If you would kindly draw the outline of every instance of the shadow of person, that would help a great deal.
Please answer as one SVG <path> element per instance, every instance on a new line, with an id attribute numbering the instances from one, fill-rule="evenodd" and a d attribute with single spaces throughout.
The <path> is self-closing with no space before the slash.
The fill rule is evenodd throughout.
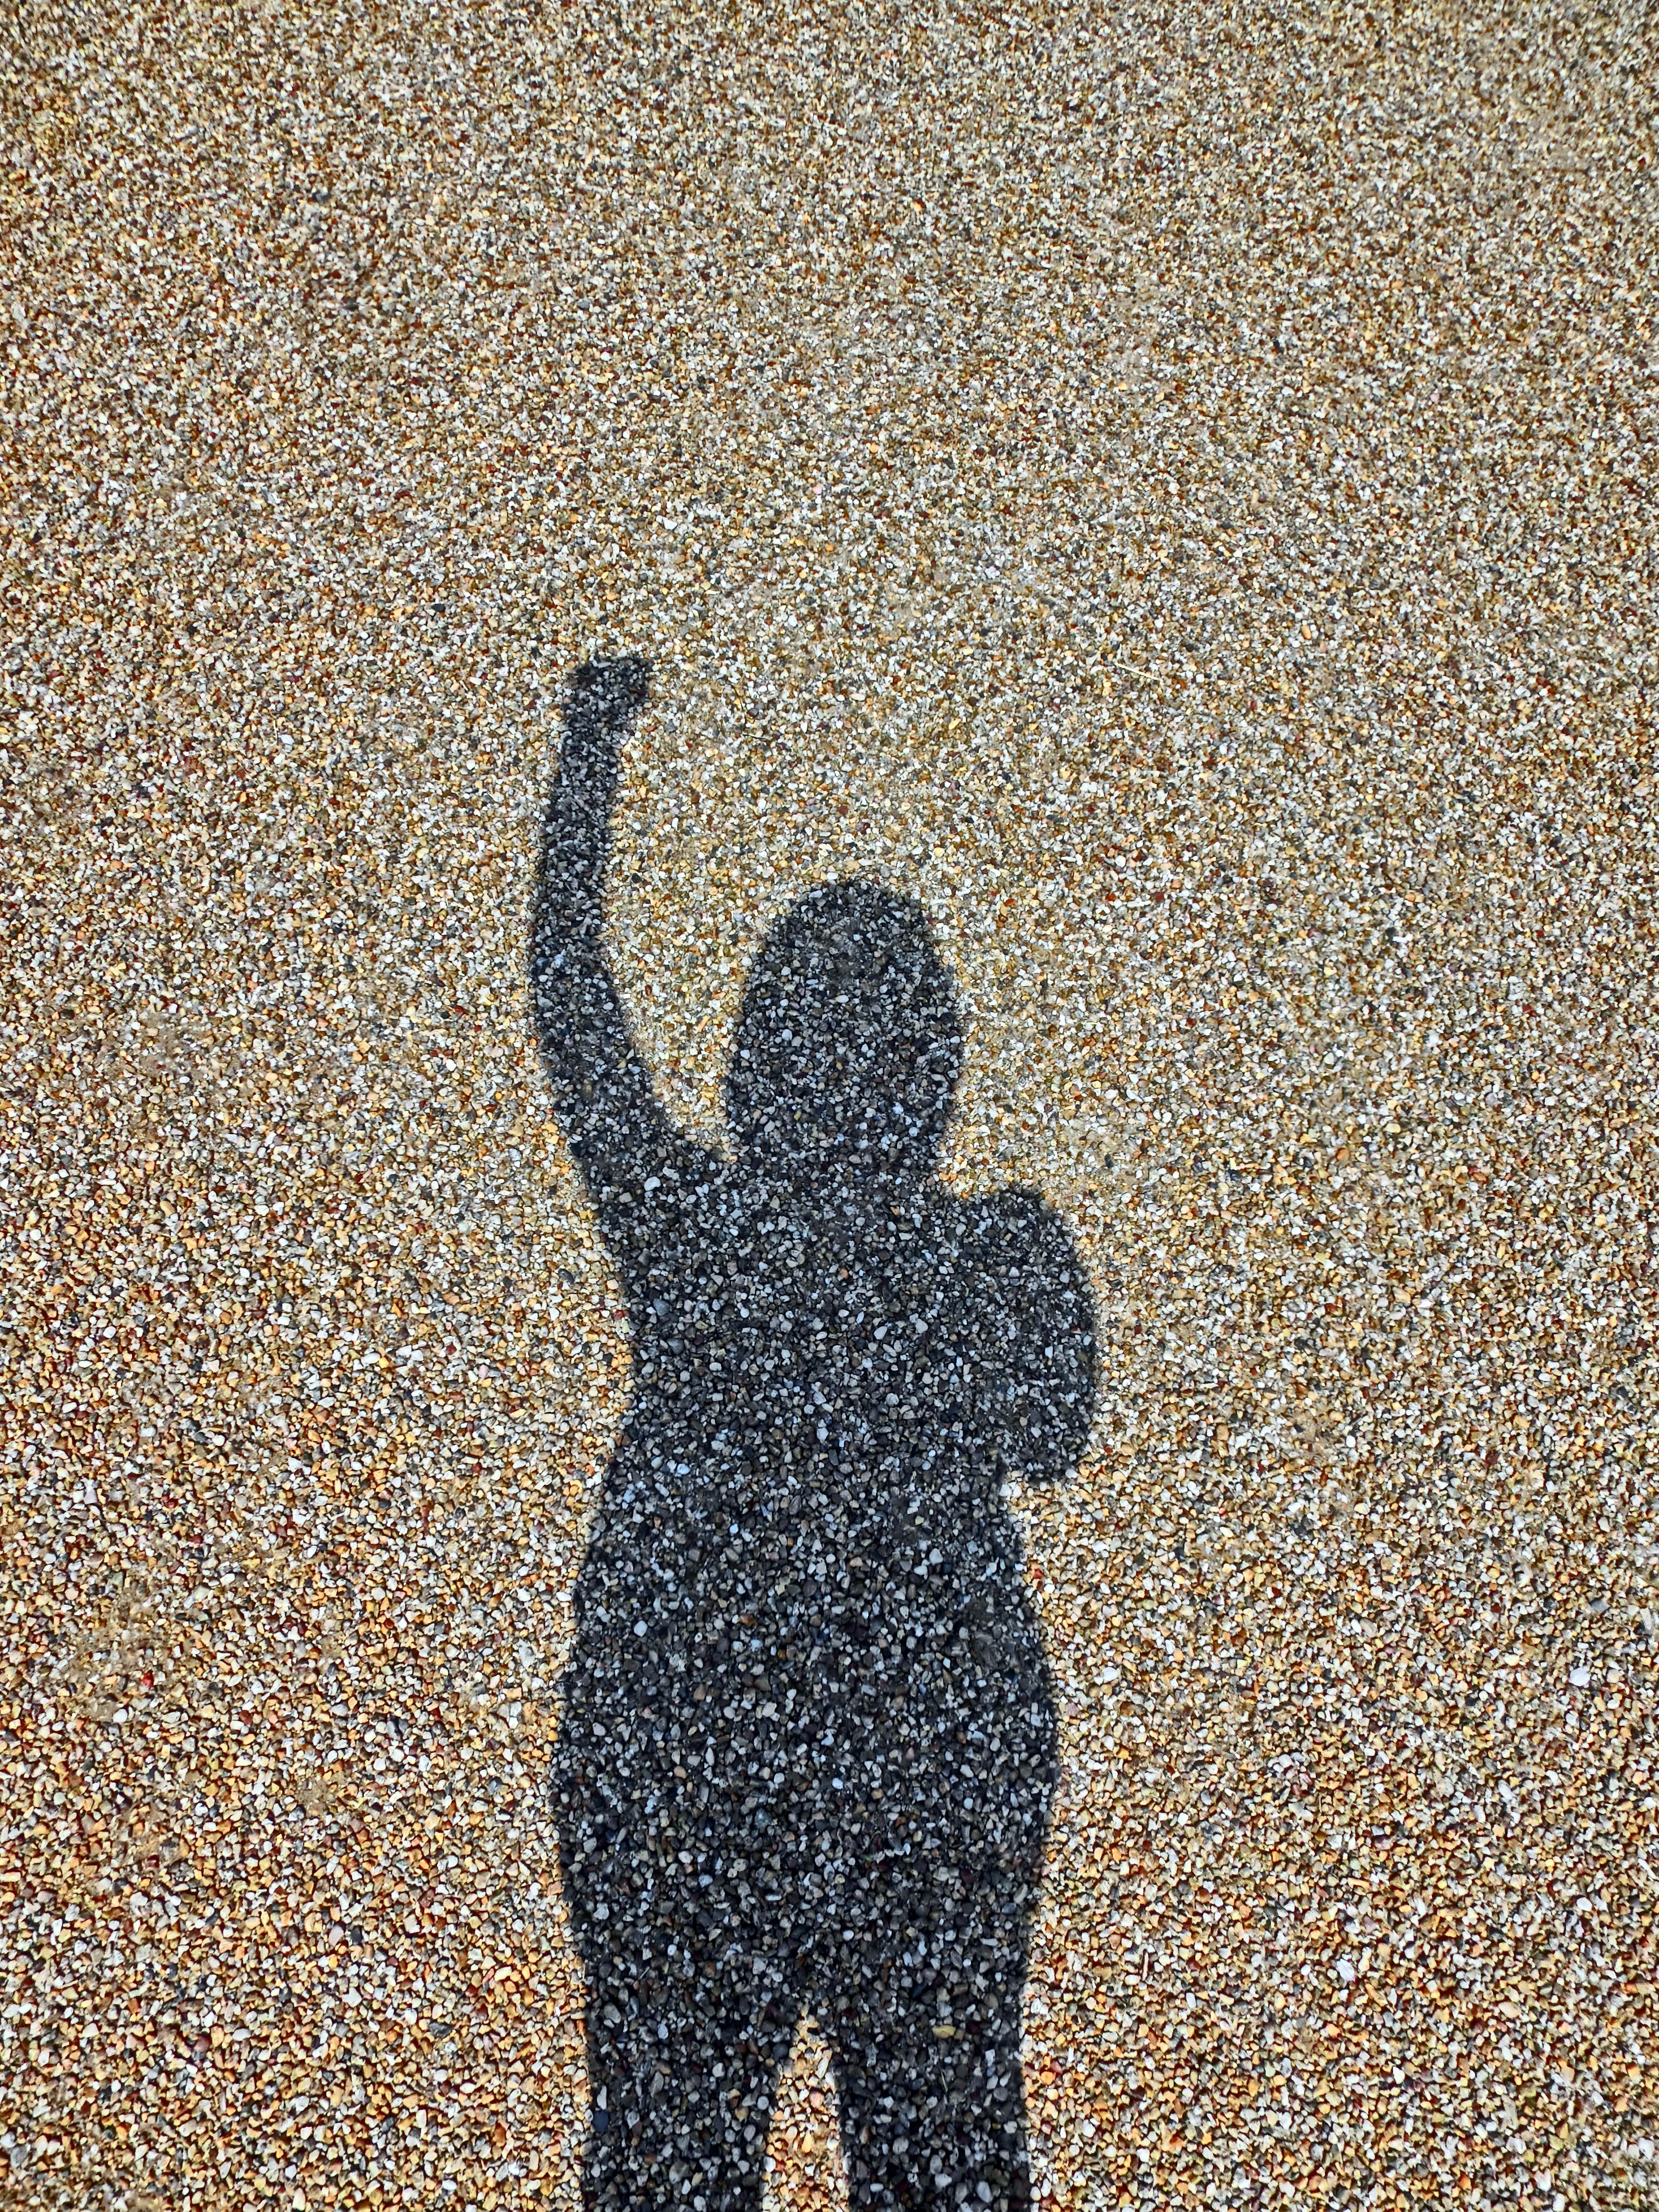
<path id="1" fill-rule="evenodd" d="M 799 2016 L 812 2012 L 833 2053 L 852 2200 L 856 2206 L 1022 2206 L 1030 2194 L 1018 2056 L 1026 1959 L 1057 1758 L 1053 1693 L 1002 1485 L 1067 1474 L 1088 1432 L 1096 1367 L 1092 1302 L 1066 1231 L 1036 1195 L 1017 1189 L 964 1204 L 936 1174 L 963 1051 L 954 987 L 915 903 L 861 880 L 828 884 L 798 900 L 768 937 L 750 975 L 725 1085 L 732 1157 L 698 1146 L 665 1118 L 632 1039 L 602 946 L 602 893 L 621 739 L 646 696 L 644 664 L 627 659 L 577 671 L 541 854 L 529 965 L 535 1022 L 553 1095 L 625 1291 L 633 1329 L 635 1386 L 580 1574 L 552 1786 L 567 1897 L 586 1972 L 592 2123 L 583 2173 L 589 2207 L 759 2208 L 768 2118 Z"/>

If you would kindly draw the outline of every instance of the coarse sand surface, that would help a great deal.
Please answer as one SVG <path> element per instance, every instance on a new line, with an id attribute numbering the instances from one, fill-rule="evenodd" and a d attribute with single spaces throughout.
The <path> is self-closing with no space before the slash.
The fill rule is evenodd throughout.
<path id="1" fill-rule="evenodd" d="M 0 29 L 0 417 L 4 531 L 0 1446 L 0 2200 L 68 2212 L 574 2205 L 588 2111 L 581 2002 L 547 1796 L 575 1577 L 633 1373 L 622 1290 L 550 1109 L 526 990 L 532 872 L 571 670 L 591 655 L 645 655 L 653 692 L 623 752 L 607 942 L 635 1031 L 671 1112 L 720 1146 L 720 1079 L 762 933 L 811 885 L 855 873 L 925 908 L 961 996 L 966 1054 L 945 1171 L 963 1199 L 1024 1182 L 1069 1226 L 1097 1302 L 1099 1398 L 1080 1472 L 1010 1497 L 1053 1677 L 1060 1772 L 1024 2003 L 1024 2094 L 1041 2207 L 1645 2208 L 1657 2191 L 1655 1719 L 1655 556 L 1659 42 L 1639 5 L 653 8 L 20 4 Z M 846 2201 L 826 2045 L 804 2022 L 769 2143 L 771 2212 Z"/>

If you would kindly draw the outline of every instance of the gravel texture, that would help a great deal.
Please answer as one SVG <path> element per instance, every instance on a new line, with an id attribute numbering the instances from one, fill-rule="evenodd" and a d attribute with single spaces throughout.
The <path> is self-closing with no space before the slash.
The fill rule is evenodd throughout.
<path id="1" fill-rule="evenodd" d="M 963 1059 L 942 1176 L 964 1213 L 1038 1190 L 1088 1273 L 1099 1363 L 1094 1427 L 1075 1478 L 1007 1493 L 1051 1684 L 1057 1753 L 1022 2030 L 1030 2173 L 1041 2204 L 1647 2207 L 1659 2183 L 1656 2089 L 1654 1039 L 1655 40 L 1639 9 L 1302 10 L 328 11 L 14 9 L 4 40 L 5 825 L 3 1695 L 0 1709 L 0 2142 L 22 2206 L 575 2205 L 589 2106 L 580 1965 L 549 1789 L 578 1573 L 639 1373 L 624 1282 L 557 1127 L 526 988 L 537 857 L 571 671 L 591 656 L 643 655 L 653 690 L 622 752 L 605 942 L 663 1109 L 716 1151 L 739 999 L 769 931 L 813 887 L 853 877 L 925 915 L 960 1004 Z M 800 2025 L 765 2154 L 775 2212 L 845 2188 L 826 2022 Z"/>

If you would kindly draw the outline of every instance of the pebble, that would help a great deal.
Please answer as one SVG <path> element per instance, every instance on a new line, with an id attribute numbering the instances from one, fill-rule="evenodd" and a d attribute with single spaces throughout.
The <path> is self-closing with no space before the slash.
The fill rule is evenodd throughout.
<path id="1" fill-rule="evenodd" d="M 700 1141 L 720 1142 L 720 1083 L 745 975 L 767 928 L 813 885 L 857 872 L 925 909 L 961 994 L 966 1048 L 945 1173 L 963 1200 L 1026 1184 L 1066 1222 L 1093 1285 L 1100 1364 L 1093 1434 L 1074 1480 L 1010 1495 L 1054 1686 L 1060 1768 L 1024 2014 L 1024 2087 L 1039 2204 L 1646 2206 L 1656 2187 L 1653 1174 L 1650 174 L 1653 32 L 1633 19 L 1372 15 L 805 13 L 714 31 L 672 14 L 428 16 L 295 9 L 59 17 L 11 65 L 3 190 L 9 560 L 5 690 L 4 1650 L 0 1698 L 0 2142 L 19 2201 L 51 2206 L 574 2206 L 588 2116 L 581 1990 L 546 1797 L 576 1577 L 634 1376 L 623 1291 L 552 1116 L 525 989 L 532 870 L 569 672 L 591 655 L 643 654 L 653 697 L 623 760 L 607 941 L 661 1099 Z M 802 2028 L 767 2153 L 775 2207 L 842 2189 L 823 2038 Z"/>

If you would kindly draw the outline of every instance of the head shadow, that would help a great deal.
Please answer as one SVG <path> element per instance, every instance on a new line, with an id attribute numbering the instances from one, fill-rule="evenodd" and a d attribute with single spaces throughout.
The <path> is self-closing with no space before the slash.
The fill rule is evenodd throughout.
<path id="1" fill-rule="evenodd" d="M 750 969 L 722 1088 L 737 1163 L 768 1182 L 806 1188 L 847 1181 L 912 1188 L 936 1171 L 963 1061 L 963 1022 L 954 982 L 919 902 L 860 878 L 820 885 L 795 901 L 768 933 Z"/>

